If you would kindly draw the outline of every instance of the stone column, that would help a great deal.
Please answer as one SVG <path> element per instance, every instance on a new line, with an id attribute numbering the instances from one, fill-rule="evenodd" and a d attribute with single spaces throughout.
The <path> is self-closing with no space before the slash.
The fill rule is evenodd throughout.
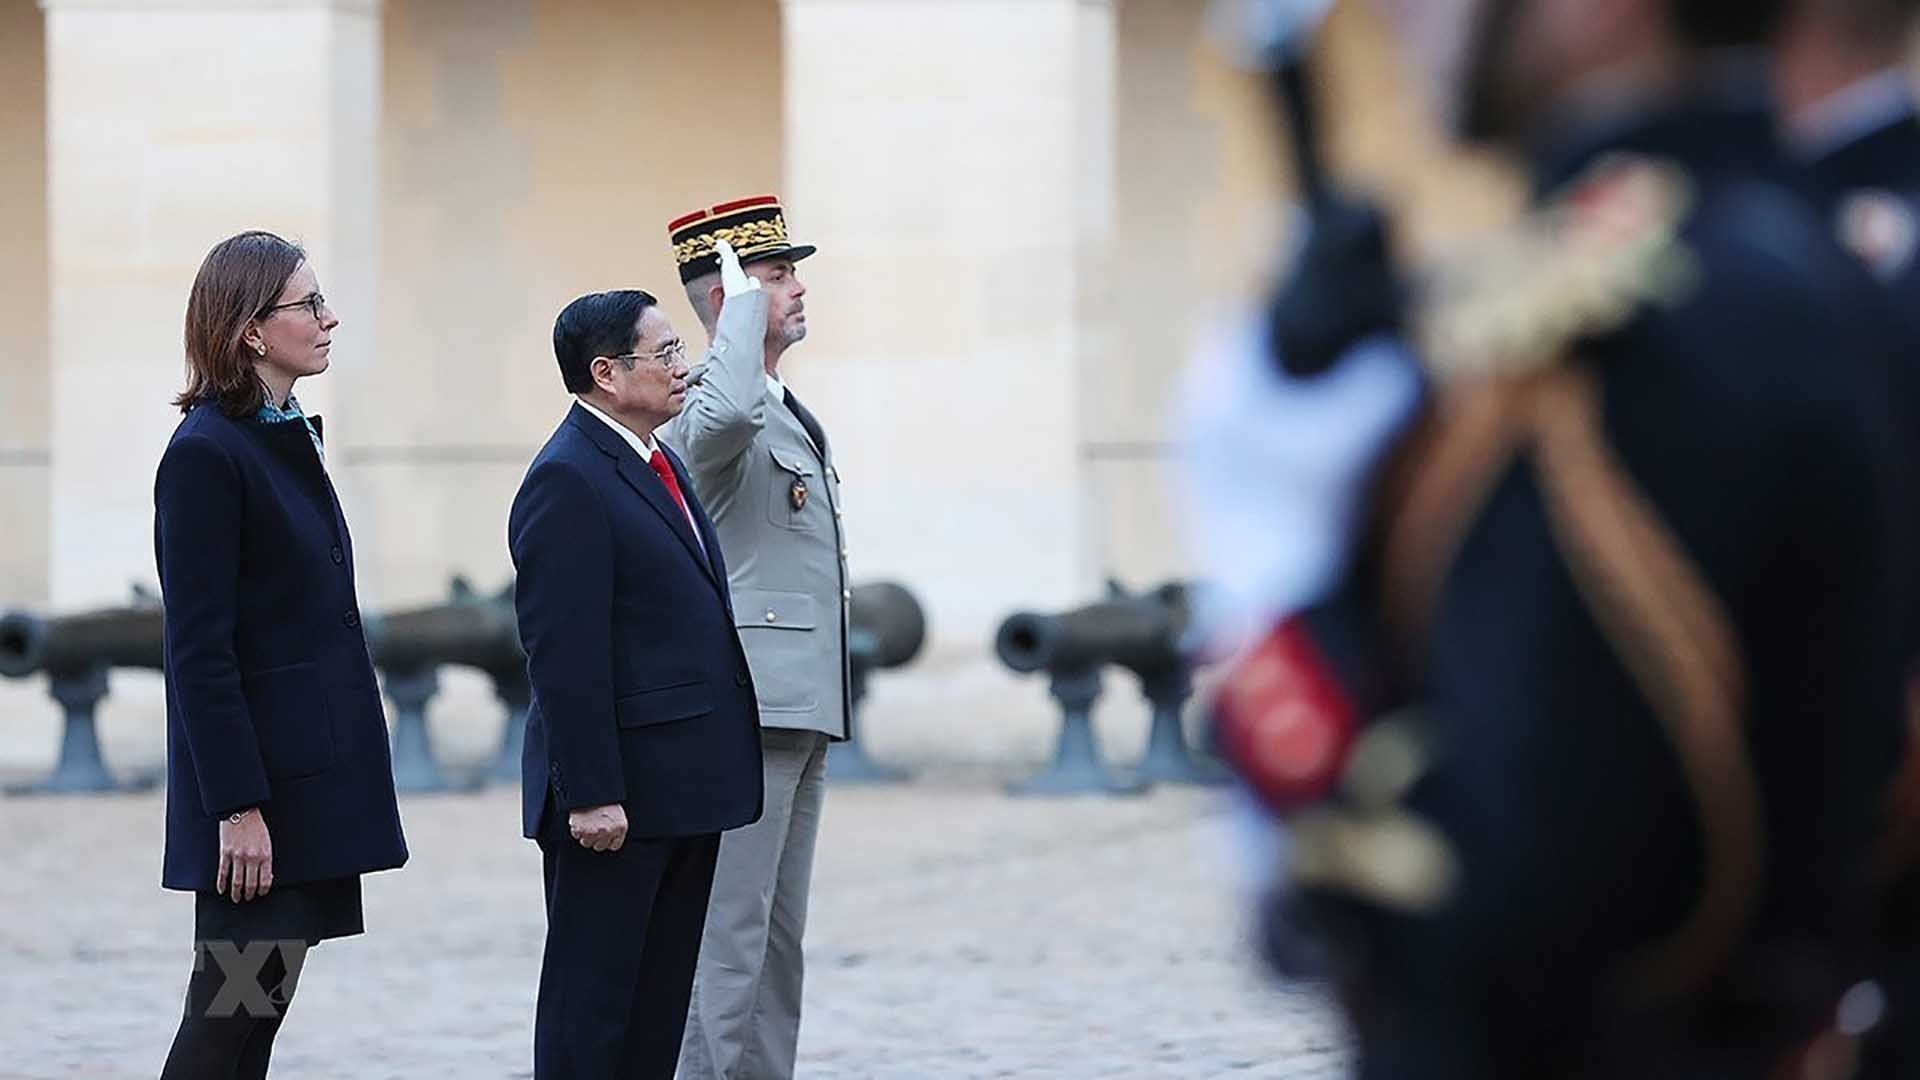
<path id="1" fill-rule="evenodd" d="M 0 519 L 7 522 L 5 542 L 0 542 L 0 607 L 43 604 L 46 596 L 48 470 L 47 383 L 48 379 L 46 249 L 45 74 L 41 12 L 31 3 L 0 3 L 0 445 Z"/>
<path id="2" fill-rule="evenodd" d="M 1081 460 L 1080 367 L 1098 361 L 1099 340 L 1088 326 L 1111 218 L 1113 10 L 1106 0 L 785 0 L 786 201 L 795 238 L 820 245 L 820 254 L 802 266 L 813 336 L 789 353 L 782 372 L 825 421 L 843 472 L 854 574 L 903 580 L 927 600 L 940 639 L 979 643 L 1009 609 L 1065 604 L 1092 592 L 1100 568 L 1089 565 Z"/>
<path id="3" fill-rule="evenodd" d="M 153 581 L 151 486 L 155 465 L 179 416 L 167 403 L 183 384 L 182 318 L 193 275 L 212 244 L 244 228 L 268 228 L 305 244 L 341 321 L 331 372 L 298 389 L 310 411 L 325 412 L 343 373 L 372 366 L 380 92 L 380 0 L 42 0 L 46 33 L 50 298 L 51 602 L 58 610 L 123 601 L 130 581 Z"/>

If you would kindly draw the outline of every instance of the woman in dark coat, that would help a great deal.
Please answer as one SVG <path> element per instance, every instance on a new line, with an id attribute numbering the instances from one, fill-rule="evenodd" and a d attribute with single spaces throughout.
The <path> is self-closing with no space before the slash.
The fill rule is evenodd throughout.
<path id="1" fill-rule="evenodd" d="M 168 775 L 163 887 L 195 891 L 195 959 L 184 1012 L 162 1080 L 242 1080 L 263 1077 L 307 947 L 322 940 L 362 933 L 360 874 L 402 866 L 406 859 L 379 692 L 358 612 L 348 531 L 325 467 L 320 419 L 304 416 L 291 391 L 296 380 L 326 371 L 335 318 L 301 249 L 271 233 L 245 232 L 209 252 L 194 283 L 186 316 L 187 387 L 174 402 L 185 414 L 158 467 L 154 542 L 165 607 Z"/>

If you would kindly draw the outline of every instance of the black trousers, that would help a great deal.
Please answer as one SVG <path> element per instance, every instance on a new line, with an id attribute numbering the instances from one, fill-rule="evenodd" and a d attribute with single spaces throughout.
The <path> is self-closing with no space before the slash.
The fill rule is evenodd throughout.
<path id="1" fill-rule="evenodd" d="M 286 943 L 260 942 L 226 948 L 220 943 L 197 943 L 194 970 L 189 980 L 183 1016 L 161 1075 L 161 1080 L 265 1080 L 273 1044 L 292 998 L 307 943 L 295 941 Z"/>
<path id="2" fill-rule="evenodd" d="M 719 845 L 719 834 L 648 840 L 629 839 L 618 852 L 591 852 L 569 836 L 565 811 L 549 806 L 540 843 L 543 852 L 548 930 L 539 987 L 534 1040 L 535 1080 L 673 1080 L 685 1027 L 693 979 Z"/>
<path id="3" fill-rule="evenodd" d="M 308 949 L 318 941 L 360 934 L 364 926 L 360 880 L 358 876 L 278 886 L 265 896 L 240 904 L 208 891 L 196 894 L 194 967 L 188 983 L 184 1013 L 161 1080 L 257 1080 L 266 1076 L 272 1046 L 290 1003 Z"/>

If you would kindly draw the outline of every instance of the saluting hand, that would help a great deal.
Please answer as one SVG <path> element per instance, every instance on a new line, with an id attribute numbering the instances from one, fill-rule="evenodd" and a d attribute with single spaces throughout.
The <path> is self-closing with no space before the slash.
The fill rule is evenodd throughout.
<path id="1" fill-rule="evenodd" d="M 228 815 L 219 822 L 219 860 L 215 893 L 230 896 L 235 903 L 250 901 L 271 891 L 273 877 L 271 837 L 260 810 L 256 807 Z"/>
<path id="2" fill-rule="evenodd" d="M 572 836 L 584 847 L 597 852 L 617 851 L 623 846 L 628 826 L 623 806 L 617 803 L 571 811 L 569 815 L 569 828 Z"/>
<path id="3" fill-rule="evenodd" d="M 736 253 L 729 242 L 723 238 L 715 238 L 715 250 L 719 260 L 721 281 L 725 297 L 735 297 L 750 291 L 760 291 L 761 283 L 745 272 Z"/>

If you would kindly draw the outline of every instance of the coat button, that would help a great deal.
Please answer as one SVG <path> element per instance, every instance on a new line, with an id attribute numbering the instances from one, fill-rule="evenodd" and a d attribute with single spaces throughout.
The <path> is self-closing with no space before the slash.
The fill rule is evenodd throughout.
<path id="1" fill-rule="evenodd" d="M 735 673 L 734 680 L 736 686 L 744 688 L 748 686 L 750 681 L 748 673 L 744 671 L 740 671 Z"/>
<path id="2" fill-rule="evenodd" d="M 345 560 L 345 554 L 342 546 L 334 545 L 330 551 L 330 557 L 332 562 L 337 565 L 343 564 Z"/>
<path id="3" fill-rule="evenodd" d="M 349 628 L 357 628 L 360 624 L 360 617 L 357 610 L 350 609 L 344 613 L 342 621 Z"/>
<path id="4" fill-rule="evenodd" d="M 777 621 L 777 616 L 776 612 L 772 610 L 768 610 L 765 614 L 765 621 L 769 623 L 773 623 Z"/>
<path id="5" fill-rule="evenodd" d="M 851 602 L 851 591 L 843 589 L 842 596 L 844 602 Z"/>

